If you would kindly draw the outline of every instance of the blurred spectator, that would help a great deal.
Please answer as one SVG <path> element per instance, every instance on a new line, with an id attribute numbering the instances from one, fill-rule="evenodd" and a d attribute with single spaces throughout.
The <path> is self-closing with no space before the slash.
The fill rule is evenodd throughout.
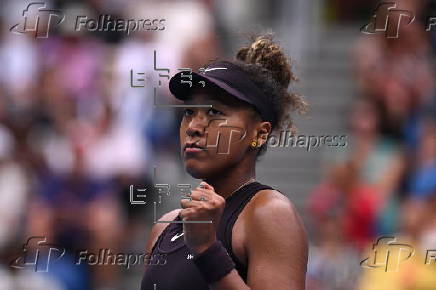
<path id="1" fill-rule="evenodd" d="M 48 240 L 65 248 L 69 254 L 74 256 L 76 251 L 86 249 L 92 252 L 98 253 L 99 249 L 108 248 L 115 252 L 118 248 L 118 242 L 121 232 L 122 216 L 113 191 L 116 187 L 107 179 L 98 179 L 86 173 L 84 163 L 84 150 L 74 137 L 70 136 L 70 141 L 72 145 L 72 167 L 70 172 L 59 173 L 47 171 L 40 175 L 37 190 L 38 194 L 33 197 L 28 216 L 28 236 L 44 235 Z M 71 274 L 67 277 L 61 273 L 57 277 L 62 280 L 68 289 L 92 289 L 90 282 L 83 282 L 87 279 L 80 275 L 82 269 L 75 265 L 72 260 L 62 266 L 68 267 Z M 96 274 L 95 286 L 102 284 L 110 285 L 117 281 L 113 266 L 95 266 L 94 270 Z M 72 280 L 73 274 L 80 280 Z M 54 275 L 58 274 L 56 267 Z"/>
<path id="2" fill-rule="evenodd" d="M 434 204 L 428 206 L 425 202 L 412 200 L 408 200 L 402 204 L 400 225 L 401 224 L 400 232 L 396 233 L 395 237 L 399 243 L 406 244 L 413 247 L 414 253 L 409 259 L 405 260 L 404 256 L 400 257 L 401 261 L 398 266 L 398 271 L 388 271 L 387 273 L 383 267 L 378 268 L 364 269 L 363 274 L 358 284 L 358 290 L 364 290 L 393 289 L 404 290 L 433 289 L 436 284 L 436 276 L 433 274 L 436 269 L 436 264 L 432 263 L 426 264 L 426 251 L 433 248 L 426 249 L 420 242 L 425 228 L 428 223 L 427 217 L 433 216 L 431 222 L 434 228 Z M 375 254 L 372 249 L 367 252 L 366 257 L 370 257 Z M 393 255 L 391 259 L 396 259 Z"/>
<path id="3" fill-rule="evenodd" d="M 309 264 L 307 272 L 306 285 L 307 290 L 327 289 L 331 290 L 348 289 L 353 289 L 356 280 L 360 273 L 360 267 L 355 261 L 359 260 L 359 253 L 345 241 L 342 230 L 344 225 L 343 219 L 333 215 L 325 217 L 319 229 L 320 231 L 317 244 L 311 246 L 309 254 Z"/>
<path id="4" fill-rule="evenodd" d="M 383 33 L 370 38 L 362 37 L 357 45 L 354 57 L 357 80 L 363 95 L 373 99 L 381 111 L 381 134 L 403 139 L 402 129 L 421 106 L 431 95 L 434 89 L 434 84 L 432 72 L 432 59 L 430 53 L 428 39 L 424 36 L 425 31 L 422 26 L 415 22 L 400 29 L 399 38 L 387 38 Z"/>
<path id="5" fill-rule="evenodd" d="M 345 242 L 349 244 L 357 250 L 362 250 L 365 245 L 375 236 L 375 224 L 377 213 L 379 209 L 379 201 L 380 197 L 376 188 L 363 184 L 359 178 L 357 169 L 353 163 L 346 163 L 333 169 L 327 179 L 316 188 L 310 196 L 308 202 L 308 208 L 314 221 L 315 228 L 319 229 L 324 227 L 324 221 L 331 219 L 337 219 L 341 221 L 338 225 L 340 234 L 344 237 Z"/>
<path id="6" fill-rule="evenodd" d="M 427 107 L 426 111 L 418 124 L 417 141 L 416 151 L 411 153 L 414 160 L 413 169 L 409 183 L 410 185 L 409 191 L 412 196 L 422 197 L 426 197 L 432 194 L 436 191 L 436 101 Z"/>
<path id="7" fill-rule="evenodd" d="M 14 160 L 13 155 L 14 140 L 12 135 L 7 128 L 0 124 L 0 208 L 0 251 L 10 242 L 18 238 L 19 233 L 15 230 L 20 227 L 27 198 L 28 197 L 29 185 L 26 172 L 22 166 Z"/>
<path id="8" fill-rule="evenodd" d="M 319 199 L 329 195 L 321 192 L 336 191 L 336 199 L 344 199 L 355 191 L 363 190 L 360 196 L 367 201 L 367 208 L 357 200 L 348 205 L 361 211 L 361 219 L 352 220 L 348 219 L 351 229 L 365 231 L 365 239 L 359 239 L 358 248 L 361 249 L 378 234 L 384 234 L 393 233 L 396 229 L 396 218 L 399 184 L 403 175 L 404 169 L 403 153 L 401 147 L 394 140 L 380 135 L 379 130 L 380 119 L 377 108 L 372 100 L 365 98 L 355 103 L 351 116 L 351 135 L 348 147 L 338 152 L 327 151 L 328 155 L 323 159 L 327 169 L 331 172 L 324 183 L 317 188 L 310 199 L 313 203 L 326 204 Z M 338 206 L 334 198 L 330 204 Z M 325 190 L 326 186 L 330 186 L 331 190 Z"/>

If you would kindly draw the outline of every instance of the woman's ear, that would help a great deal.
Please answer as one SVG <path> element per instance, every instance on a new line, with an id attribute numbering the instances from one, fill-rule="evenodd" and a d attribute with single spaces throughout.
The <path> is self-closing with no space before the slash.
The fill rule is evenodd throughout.
<path id="1" fill-rule="evenodd" d="M 268 137 L 271 132 L 272 127 L 270 122 L 261 122 L 258 128 L 257 140 L 258 146 L 259 147 L 260 147 L 267 142 L 268 138 Z"/>

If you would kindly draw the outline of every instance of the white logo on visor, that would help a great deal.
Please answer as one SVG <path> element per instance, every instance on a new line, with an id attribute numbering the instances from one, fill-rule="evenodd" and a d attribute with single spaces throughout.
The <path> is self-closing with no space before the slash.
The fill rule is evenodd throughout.
<path id="1" fill-rule="evenodd" d="M 204 69 L 204 72 L 212 71 L 217 70 L 227 70 L 227 68 L 221 68 L 217 67 L 219 68 L 210 68 Z"/>

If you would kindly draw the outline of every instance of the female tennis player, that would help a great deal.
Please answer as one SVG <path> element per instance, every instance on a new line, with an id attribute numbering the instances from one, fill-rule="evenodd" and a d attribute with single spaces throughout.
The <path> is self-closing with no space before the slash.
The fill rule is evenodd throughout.
<path id="1" fill-rule="evenodd" d="M 171 93 L 178 99 L 183 100 L 186 106 L 180 128 L 180 147 L 185 169 L 192 177 L 203 180 L 199 186 L 192 190 L 188 198 L 181 199 L 181 207 L 164 215 L 160 221 L 174 221 L 170 223 L 157 223 L 153 226 L 147 246 L 147 253 L 165 258 L 167 262 L 147 267 L 141 285 L 141 290 L 196 290 L 253 289 L 299 290 L 304 289 L 308 250 L 306 232 L 292 202 L 280 192 L 255 180 L 255 168 L 257 157 L 266 150 L 268 136 L 274 130 L 288 129 L 291 125 L 290 109 L 303 109 L 304 103 L 297 94 L 289 93 L 287 89 L 291 82 L 296 80 L 286 56 L 278 45 L 268 35 L 255 38 L 250 46 L 239 49 L 236 60 L 212 62 L 202 73 L 192 73 L 192 87 L 182 83 L 182 72 L 173 76 L 169 85 Z M 221 144 L 229 144 L 228 148 L 223 148 Z M 235 134 L 225 134 L 231 130 Z"/>

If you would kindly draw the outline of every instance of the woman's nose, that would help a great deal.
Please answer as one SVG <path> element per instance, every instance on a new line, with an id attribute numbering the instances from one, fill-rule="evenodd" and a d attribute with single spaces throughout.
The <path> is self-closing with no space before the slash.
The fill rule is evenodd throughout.
<path id="1" fill-rule="evenodd" d="M 208 120 L 205 116 L 201 116 L 201 114 L 195 114 L 192 118 L 188 124 L 186 131 L 187 136 L 194 136 L 196 135 L 201 136 L 203 135 L 208 124 Z"/>

